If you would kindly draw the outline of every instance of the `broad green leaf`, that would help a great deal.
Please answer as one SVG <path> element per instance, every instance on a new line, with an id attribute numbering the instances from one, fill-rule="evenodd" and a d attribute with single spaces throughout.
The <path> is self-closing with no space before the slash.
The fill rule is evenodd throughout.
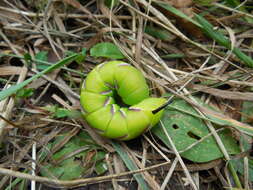
<path id="1" fill-rule="evenodd" d="M 112 142 L 112 144 L 114 148 L 124 162 L 127 167 L 130 171 L 137 170 L 138 168 L 134 162 L 133 162 L 129 156 L 124 150 L 119 143 L 115 142 Z M 146 182 L 141 174 L 134 174 L 134 176 L 140 186 L 142 190 L 146 190 L 150 189 Z"/>
<path id="2" fill-rule="evenodd" d="M 72 54 L 74 55 L 65 58 L 61 60 L 55 64 L 54 64 L 46 69 L 40 72 L 35 75 L 34 75 L 30 78 L 24 81 L 23 82 L 12 86 L 7 89 L 1 91 L 0 94 L 0 101 L 1 101 L 9 96 L 13 95 L 14 94 L 19 90 L 23 88 L 31 82 L 36 79 L 42 76 L 42 75 L 52 71 L 58 68 L 75 60 L 76 58 L 79 54 Z"/>
<path id="3" fill-rule="evenodd" d="M 94 57 L 104 57 L 114 59 L 121 59 L 125 58 L 123 54 L 121 52 L 116 45 L 113 44 L 108 42 L 102 42 L 97 44 L 90 49 L 90 55 Z"/>
<path id="4" fill-rule="evenodd" d="M 93 140 L 89 137 L 87 133 L 82 131 L 77 135 L 73 137 L 58 151 L 53 155 L 49 161 L 54 160 L 54 162 L 44 163 L 41 171 L 41 175 L 44 176 L 50 177 L 48 170 L 52 174 L 59 179 L 64 180 L 70 180 L 80 178 L 86 172 L 88 168 L 83 166 L 87 163 L 85 163 L 85 158 L 88 152 L 97 149 L 96 154 L 92 158 L 91 162 L 95 162 L 95 170 L 102 173 L 106 171 L 107 169 L 106 163 L 103 161 L 105 156 L 105 152 L 101 151 L 99 147 L 95 145 L 88 142 Z M 62 142 L 62 141 L 67 134 L 63 134 L 56 137 L 55 141 L 49 144 L 49 147 L 53 147 L 57 144 Z M 73 156 L 67 156 L 71 154 Z M 102 169 L 103 166 L 103 171 Z"/>
<path id="5" fill-rule="evenodd" d="M 207 35 L 216 41 L 221 45 L 227 48 L 227 49 L 231 49 L 231 43 L 229 39 L 221 33 L 212 29 L 214 28 L 205 18 L 201 16 L 196 14 L 195 17 L 196 19 L 202 27 L 201 27 L 202 29 L 206 34 Z M 232 51 L 238 58 L 244 62 L 247 66 L 252 67 L 253 67 L 253 62 L 252 58 L 247 55 L 240 50 L 239 48 L 235 47 L 234 48 Z"/>
<path id="6" fill-rule="evenodd" d="M 169 32 L 158 27 L 148 26 L 146 26 L 144 32 L 158 39 L 165 40 L 170 40 L 171 38 L 171 34 Z"/>
<path id="7" fill-rule="evenodd" d="M 48 174 L 44 173 L 43 171 L 46 169 L 53 174 L 53 175 L 59 179 L 64 180 L 70 180 L 80 178 L 83 173 L 85 172 L 84 168 L 82 168 L 81 162 L 75 160 L 71 158 L 72 159 L 65 160 L 64 164 L 58 166 L 54 166 L 50 164 L 45 166 L 41 172 L 42 175 L 48 177 Z"/>
<path id="8" fill-rule="evenodd" d="M 173 109 L 177 110 L 183 113 L 188 114 L 194 117 L 206 120 L 218 125 L 223 126 L 230 126 L 240 131 L 245 134 L 252 136 L 253 136 L 253 127 L 245 123 L 243 123 L 237 120 L 235 120 L 221 113 L 217 110 L 210 106 L 204 103 L 199 99 L 195 97 L 195 100 L 197 100 L 199 105 L 201 105 L 202 106 L 197 109 L 200 109 L 204 114 L 205 112 L 206 117 L 201 116 L 193 109 L 187 109 L 179 104 L 175 106 L 174 105 L 174 104 L 167 106 Z M 168 96 L 167 94 L 166 97 Z"/>
<path id="9" fill-rule="evenodd" d="M 201 139 L 211 133 L 201 118 L 193 116 L 198 115 L 196 111 L 188 104 L 182 100 L 175 100 L 165 111 L 163 117 L 161 121 L 165 127 L 168 133 L 172 139 L 178 151 L 182 151 L 191 145 L 201 140 L 198 144 L 194 146 L 190 149 L 186 151 L 181 153 L 181 156 L 195 162 L 207 162 L 219 158 L 223 157 L 223 153 L 220 150 L 213 136 L 211 135 L 202 140 Z M 225 129 L 218 133 L 229 154 L 236 154 L 240 152 L 239 148 L 236 142 L 232 137 L 230 131 Z M 152 132 L 162 140 L 166 145 L 170 147 L 170 144 L 161 126 L 159 126 L 152 129 Z M 184 113 L 178 110 L 184 110 Z M 174 109 L 175 107 L 180 109 Z M 194 113 L 192 114 L 186 114 L 188 113 Z"/>
<path id="10" fill-rule="evenodd" d="M 71 141 L 69 142 L 59 151 L 55 153 L 52 157 L 54 160 L 58 160 L 66 155 L 70 154 L 70 153 L 75 151 L 79 149 L 81 147 L 75 144 Z M 79 157 L 81 157 L 86 155 L 86 152 L 81 155 L 81 156 L 79 154 Z M 89 148 L 88 146 L 87 149 Z"/>

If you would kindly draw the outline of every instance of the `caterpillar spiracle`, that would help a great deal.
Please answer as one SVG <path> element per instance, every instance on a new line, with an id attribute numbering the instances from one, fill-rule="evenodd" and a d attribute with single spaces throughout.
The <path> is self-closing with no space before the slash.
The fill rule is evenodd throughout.
<path id="1" fill-rule="evenodd" d="M 163 112 L 162 110 L 154 114 L 151 112 L 165 103 L 167 99 L 161 98 L 149 97 L 149 89 L 145 79 L 141 72 L 129 64 L 121 61 L 110 61 L 97 65 L 87 76 L 81 88 L 80 100 L 84 113 L 84 118 L 89 124 L 91 126 L 96 129 L 98 133 L 105 137 L 114 139 L 125 140 L 129 140 L 135 138 L 145 132 L 158 123 Z"/>

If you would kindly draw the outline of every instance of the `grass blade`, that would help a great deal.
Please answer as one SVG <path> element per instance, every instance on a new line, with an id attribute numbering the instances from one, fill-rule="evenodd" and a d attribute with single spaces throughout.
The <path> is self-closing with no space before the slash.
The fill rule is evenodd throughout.
<path id="1" fill-rule="evenodd" d="M 225 0 L 226 4 L 232 6 L 230 7 L 234 7 L 236 11 L 237 10 L 238 10 L 240 11 L 248 14 L 248 12 L 244 5 L 241 4 L 243 3 L 238 0 Z M 245 21 L 246 21 L 250 23 L 253 23 L 253 19 L 249 17 L 246 16 L 244 17 Z"/>
<path id="2" fill-rule="evenodd" d="M 179 17 L 180 17 L 188 21 L 201 28 L 202 27 L 199 23 L 192 19 L 187 15 L 183 13 L 183 12 L 179 10 L 167 3 L 160 2 L 158 3 L 159 2 L 155 3 L 159 6 L 176 15 Z"/>
<path id="3" fill-rule="evenodd" d="M 80 54 L 74 54 L 61 60 L 55 64 L 54 64 L 42 71 L 38 73 L 30 78 L 26 80 L 21 83 L 14 85 L 5 90 L 2 90 L 0 93 L 0 101 L 1 101 L 6 98 L 14 94 L 19 90 L 23 88 L 31 82 L 36 79 L 47 73 L 52 71 L 66 64 L 71 62 L 71 61 L 75 60 L 75 58 Z"/>
<path id="4" fill-rule="evenodd" d="M 112 144 L 116 151 L 120 156 L 121 158 L 124 162 L 129 170 L 137 170 L 138 168 L 135 164 L 130 158 L 128 154 L 123 150 L 119 143 L 115 142 L 112 142 Z M 142 190 L 148 190 L 150 189 L 144 179 L 141 174 L 134 174 L 134 178 L 136 179 Z"/>
<path id="5" fill-rule="evenodd" d="M 211 24 L 205 19 L 201 16 L 196 14 L 195 17 L 200 24 L 202 25 L 202 29 L 207 35 L 213 39 L 219 44 L 227 48 L 227 49 L 231 49 L 231 44 L 230 40 L 221 33 L 217 31 L 214 30 L 212 24 Z M 248 56 L 244 53 L 238 48 L 235 47 L 232 51 L 238 58 L 244 62 L 247 66 L 252 67 L 253 67 L 253 62 L 252 58 Z"/>

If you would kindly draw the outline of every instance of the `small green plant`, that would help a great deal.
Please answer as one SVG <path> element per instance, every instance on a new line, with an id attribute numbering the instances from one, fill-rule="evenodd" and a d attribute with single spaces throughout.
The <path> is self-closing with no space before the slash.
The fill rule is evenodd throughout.
<path id="1" fill-rule="evenodd" d="M 76 110 L 70 110 L 63 108 L 61 108 L 56 105 L 52 106 L 48 106 L 43 108 L 44 109 L 47 111 L 49 111 L 52 117 L 57 118 L 63 118 L 67 117 L 70 118 L 80 118 L 81 116 L 81 112 L 80 112 Z"/>

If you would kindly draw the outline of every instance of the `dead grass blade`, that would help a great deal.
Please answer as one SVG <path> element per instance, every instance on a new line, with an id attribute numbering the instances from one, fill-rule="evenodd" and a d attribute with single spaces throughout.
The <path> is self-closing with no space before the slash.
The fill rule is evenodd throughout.
<path id="1" fill-rule="evenodd" d="M 56 187 L 54 186 L 61 187 L 76 187 L 84 185 L 97 183 L 102 182 L 113 179 L 113 178 L 117 178 L 128 175 L 137 174 L 146 171 L 158 168 L 167 164 L 169 164 L 166 162 L 164 163 L 163 163 L 152 166 L 143 169 L 133 170 L 135 171 L 124 172 L 119 174 L 115 174 L 111 175 L 98 177 L 83 179 L 66 181 L 54 179 L 47 178 L 45 177 L 35 176 L 28 174 L 11 170 L 10 169 L 0 168 L 0 174 L 8 176 L 16 177 L 29 180 L 35 180 L 33 181 L 44 183 Z"/>
<path id="2" fill-rule="evenodd" d="M 194 85 L 191 87 L 195 90 L 207 93 L 212 95 L 218 97 L 226 99 L 236 100 L 253 101 L 253 93 L 249 92 L 243 92 L 233 91 L 225 90 L 221 90 L 214 88 L 208 87 L 201 85 Z"/>

